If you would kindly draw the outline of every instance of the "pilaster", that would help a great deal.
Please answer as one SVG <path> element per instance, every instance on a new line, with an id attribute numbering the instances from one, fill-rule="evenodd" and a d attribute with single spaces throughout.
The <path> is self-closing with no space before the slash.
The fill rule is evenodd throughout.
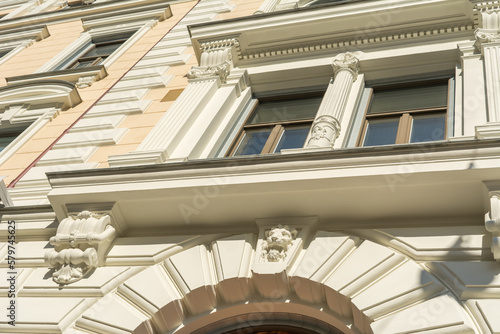
<path id="1" fill-rule="evenodd" d="M 191 127 L 221 86 L 226 83 L 231 70 L 234 66 L 233 57 L 235 44 L 230 40 L 228 43 L 221 43 L 208 46 L 203 51 L 200 58 L 200 66 L 193 66 L 187 75 L 188 79 L 188 84 L 181 94 L 148 135 L 135 152 L 108 157 L 110 166 L 126 166 L 130 165 L 163 163 L 170 159 L 172 155 Z"/>
<path id="2" fill-rule="evenodd" d="M 338 55 L 334 60 L 332 64 L 335 77 L 331 80 L 313 123 L 309 138 L 307 143 L 306 148 L 333 148 L 335 141 L 339 135 L 341 130 L 340 126 L 351 90 L 354 82 L 357 78 L 359 61 L 352 53 L 346 53 Z"/>
<path id="3" fill-rule="evenodd" d="M 500 11 L 499 4 L 495 1 L 492 2 L 480 2 L 475 4 L 475 9 L 479 14 L 479 23 L 480 27 L 475 32 L 476 41 L 474 45 L 477 51 L 482 57 L 484 65 L 484 69 L 487 106 L 486 124 L 478 125 L 475 129 L 477 139 L 500 138 L 500 72 Z"/>

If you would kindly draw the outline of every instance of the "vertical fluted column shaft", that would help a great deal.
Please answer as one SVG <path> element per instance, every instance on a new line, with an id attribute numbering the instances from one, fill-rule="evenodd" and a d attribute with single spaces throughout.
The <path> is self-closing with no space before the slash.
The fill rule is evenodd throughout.
<path id="1" fill-rule="evenodd" d="M 271 12 L 275 9 L 276 6 L 279 2 L 279 0 L 265 0 L 259 8 L 254 14 L 261 14 Z"/>
<path id="2" fill-rule="evenodd" d="M 308 142 L 306 146 L 308 148 L 324 147 L 325 148 L 333 148 L 336 139 L 340 133 L 341 129 L 341 121 L 346 108 L 349 96 L 354 82 L 357 78 L 358 70 L 358 59 L 350 53 L 339 54 L 334 60 L 332 64 L 334 72 L 334 77 L 330 82 L 327 89 L 312 126 Z"/>
<path id="3" fill-rule="evenodd" d="M 486 85 L 488 108 L 488 118 L 489 122 L 500 122 L 500 49 L 500 43 L 496 43 L 492 45 L 484 45 L 483 48 L 484 61 L 486 80 Z"/>

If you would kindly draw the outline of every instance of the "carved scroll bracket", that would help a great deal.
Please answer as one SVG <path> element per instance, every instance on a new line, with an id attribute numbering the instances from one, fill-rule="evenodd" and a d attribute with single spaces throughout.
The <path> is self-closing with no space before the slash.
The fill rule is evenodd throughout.
<path id="1" fill-rule="evenodd" d="M 485 214 L 485 226 L 486 230 L 492 234 L 492 240 L 491 249 L 496 260 L 500 262 L 500 191 L 489 192 L 490 200 L 490 211 Z"/>
<path id="2" fill-rule="evenodd" d="M 493 43 L 500 43 L 500 30 L 482 29 L 476 29 L 475 33 L 476 41 L 474 45 L 476 49 L 480 53 L 482 53 L 483 46 Z"/>
<path id="3" fill-rule="evenodd" d="M 193 66 L 187 75 L 189 79 L 205 79 L 218 77 L 222 83 L 226 83 L 228 75 L 229 75 L 232 68 L 234 68 L 236 60 L 237 60 L 236 49 L 239 44 L 236 39 L 229 39 L 227 40 L 204 43 L 201 46 L 202 51 L 200 59 L 200 66 Z"/>
<path id="4" fill-rule="evenodd" d="M 112 226 L 110 216 L 96 214 L 89 211 L 82 211 L 76 216 L 70 216 L 60 222 L 56 235 L 50 238 L 50 244 L 54 246 L 54 249 L 49 251 L 45 254 L 45 263 L 54 268 L 53 281 L 59 284 L 69 284 L 77 281 L 97 267 L 104 265 L 105 255 L 116 236 L 116 229 Z"/>

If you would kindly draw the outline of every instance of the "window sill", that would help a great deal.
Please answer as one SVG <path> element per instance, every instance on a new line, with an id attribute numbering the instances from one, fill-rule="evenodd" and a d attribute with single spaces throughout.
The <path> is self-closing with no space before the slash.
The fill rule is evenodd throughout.
<path id="1" fill-rule="evenodd" d="M 64 80 L 75 84 L 80 89 L 91 86 L 93 83 L 102 79 L 108 75 L 104 65 L 99 65 L 90 67 L 55 71 L 10 77 L 6 78 L 8 84 L 21 83 L 29 81 L 34 81 L 52 79 Z"/>

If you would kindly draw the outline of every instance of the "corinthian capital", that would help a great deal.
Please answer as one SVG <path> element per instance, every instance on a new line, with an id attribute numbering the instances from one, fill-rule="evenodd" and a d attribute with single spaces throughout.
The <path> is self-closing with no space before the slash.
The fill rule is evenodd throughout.
<path id="1" fill-rule="evenodd" d="M 476 43 L 479 45 L 486 44 L 484 43 L 489 43 L 500 42 L 500 31 L 498 30 L 492 30 L 478 29 L 475 31 Z"/>
<path id="2" fill-rule="evenodd" d="M 335 57 L 332 63 L 333 68 L 335 76 L 336 76 L 338 72 L 345 70 L 350 71 L 353 75 L 353 81 L 356 80 L 359 68 L 359 60 L 352 53 L 348 52 L 346 53 L 340 54 Z"/>

